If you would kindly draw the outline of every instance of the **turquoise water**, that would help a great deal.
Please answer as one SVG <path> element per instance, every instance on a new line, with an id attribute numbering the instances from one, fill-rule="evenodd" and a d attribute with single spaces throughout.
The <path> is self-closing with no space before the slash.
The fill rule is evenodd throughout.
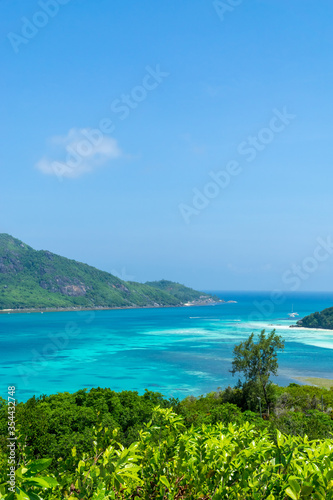
<path id="1" fill-rule="evenodd" d="M 313 376 L 333 379 L 333 332 L 316 330 L 290 329 L 289 325 L 295 322 L 287 317 L 292 307 L 301 316 L 333 306 L 333 293 L 301 294 L 285 294 L 278 305 L 270 293 L 217 292 L 221 298 L 238 302 L 211 306 L 172 308 L 117 310 L 108 311 L 7 314 L 0 314 L 0 354 L 1 394 L 5 398 L 8 385 L 17 385 L 17 399 L 24 401 L 33 395 L 48 394 L 94 387 L 109 387 L 115 390 L 136 390 L 141 394 L 146 389 L 158 391 L 165 395 L 183 398 L 188 395 L 198 395 L 238 382 L 230 373 L 233 346 L 245 339 L 252 331 L 257 332 L 264 328 L 271 330 L 274 326 L 286 341 L 285 350 L 279 356 L 279 374 L 275 381 L 282 385 L 288 384 L 298 376 Z"/>

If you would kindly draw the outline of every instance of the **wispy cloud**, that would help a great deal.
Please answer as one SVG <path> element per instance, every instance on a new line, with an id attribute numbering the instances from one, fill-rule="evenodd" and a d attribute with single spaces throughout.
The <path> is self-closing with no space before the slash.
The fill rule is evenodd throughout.
<path id="1" fill-rule="evenodd" d="M 49 145 L 50 151 L 48 155 L 43 157 L 37 162 L 36 167 L 42 174 L 57 176 L 60 180 L 64 177 L 73 179 L 95 170 L 109 161 L 120 158 L 123 154 L 115 138 L 107 137 L 98 129 L 79 129 L 73 128 L 64 136 L 54 136 L 49 141 Z"/>

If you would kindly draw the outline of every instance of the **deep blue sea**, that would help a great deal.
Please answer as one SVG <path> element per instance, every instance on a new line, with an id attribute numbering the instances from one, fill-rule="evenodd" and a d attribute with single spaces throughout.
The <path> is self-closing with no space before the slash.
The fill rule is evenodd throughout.
<path id="1" fill-rule="evenodd" d="M 333 293 L 287 293 L 278 298 L 267 292 L 216 292 L 221 298 L 238 302 L 207 306 L 193 307 L 74 312 L 0 314 L 0 352 L 1 396 L 6 397 L 7 386 L 15 384 L 17 400 L 24 401 L 33 395 L 50 394 L 66 391 L 71 392 L 84 388 L 109 387 L 115 390 L 136 390 L 141 394 L 146 389 L 158 391 L 168 397 L 172 396 L 182 398 L 188 395 L 199 395 L 238 382 L 230 373 L 233 347 L 253 332 L 276 329 L 286 341 L 285 350 L 279 354 L 279 375 L 273 380 L 282 385 L 287 385 L 299 376 L 313 376 L 333 379 L 333 331 L 294 329 L 289 328 L 296 320 L 310 313 L 333 306 Z M 293 320 L 287 316 L 293 308 L 300 316 Z"/>

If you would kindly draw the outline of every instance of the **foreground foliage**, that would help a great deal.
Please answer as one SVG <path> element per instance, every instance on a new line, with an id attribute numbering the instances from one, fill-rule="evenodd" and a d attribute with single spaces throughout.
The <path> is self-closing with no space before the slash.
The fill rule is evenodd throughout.
<path id="1" fill-rule="evenodd" d="M 333 499 L 333 444 L 331 440 L 311 441 L 306 437 L 286 436 L 278 432 L 272 438 L 267 429 L 260 429 L 246 421 L 243 425 L 219 423 L 186 429 L 183 418 L 171 410 L 156 407 L 151 420 L 140 431 L 139 440 L 126 448 L 117 442 L 117 432 L 101 427 L 94 429 L 94 437 L 90 453 L 78 456 L 75 446 L 67 460 L 59 460 L 59 470 L 44 472 L 51 462 L 46 459 L 29 462 L 29 449 L 23 449 L 20 466 L 17 472 L 17 499 L 37 499 L 50 500 L 69 498 L 73 500 L 134 499 L 187 499 L 191 500 L 250 499 Z M 6 477 L 2 467 L 0 493 L 0 500 L 13 500 L 15 495 L 6 493 Z"/>
<path id="2" fill-rule="evenodd" d="M 30 399 L 24 403 L 18 403 L 16 407 L 16 422 L 20 429 L 21 439 L 30 450 L 32 460 L 52 457 L 52 468 L 56 470 L 59 465 L 58 459 L 67 460 L 71 455 L 71 450 L 75 445 L 78 456 L 89 453 L 94 437 L 93 428 L 101 426 L 117 432 L 117 441 L 127 448 L 140 437 L 140 429 L 151 420 L 154 407 L 159 406 L 166 409 L 172 408 L 181 417 L 186 428 L 222 423 L 227 425 L 231 422 L 240 426 L 249 421 L 259 429 L 267 428 L 273 438 L 278 430 L 283 433 L 302 437 L 306 435 L 311 439 L 327 439 L 333 436 L 333 390 L 322 389 L 315 387 L 292 384 L 288 387 L 271 386 L 274 409 L 268 421 L 260 418 L 256 387 L 229 388 L 196 398 L 191 396 L 183 400 L 167 399 L 157 392 L 147 391 L 141 395 L 134 391 L 115 392 L 110 389 L 94 388 L 89 391 L 81 390 L 74 393 L 62 393 Z M 7 402 L 0 399 L 0 447 L 5 449 L 7 444 Z"/>

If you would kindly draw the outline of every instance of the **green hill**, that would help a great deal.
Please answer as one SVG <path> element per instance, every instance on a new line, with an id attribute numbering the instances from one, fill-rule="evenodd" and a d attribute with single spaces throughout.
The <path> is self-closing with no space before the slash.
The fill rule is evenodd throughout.
<path id="1" fill-rule="evenodd" d="M 0 234 L 0 310 L 7 309 L 23 309 L 66 308 L 80 307 L 85 308 L 178 306 L 193 299 L 193 291 L 189 288 L 190 294 L 185 293 L 180 297 L 170 291 L 146 284 L 124 281 L 111 274 L 82 263 L 62 257 L 48 251 L 37 251 L 21 241 L 7 234 Z M 211 296 L 195 292 L 198 296 L 205 295 L 207 299 L 213 300 Z M 175 284 L 176 288 L 181 285 Z"/>
<path id="2" fill-rule="evenodd" d="M 297 326 L 310 328 L 329 329 L 333 329 L 333 307 L 331 307 L 326 309 L 321 312 L 316 312 L 309 315 L 298 321 L 297 322 Z"/>
<path id="3" fill-rule="evenodd" d="M 202 301 L 205 302 L 210 299 L 213 301 L 220 301 L 219 297 L 213 296 L 213 297 L 205 293 L 197 291 L 193 289 L 177 283 L 162 279 L 164 280 L 150 282 L 146 282 L 146 284 L 154 288 L 171 294 L 175 297 L 182 302 Z"/>

